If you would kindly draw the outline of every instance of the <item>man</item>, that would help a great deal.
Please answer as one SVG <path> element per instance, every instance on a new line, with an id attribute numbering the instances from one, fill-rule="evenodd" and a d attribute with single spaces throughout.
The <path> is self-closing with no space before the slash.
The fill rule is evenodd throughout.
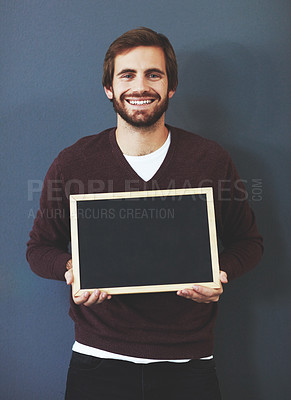
<path id="1" fill-rule="evenodd" d="M 245 192 L 230 157 L 218 144 L 183 130 L 165 125 L 165 112 L 177 86 L 177 66 L 174 50 L 166 37 L 146 28 L 139 28 L 125 33 L 111 44 L 105 56 L 103 82 L 106 95 L 112 102 L 117 115 L 117 127 L 82 139 L 60 153 L 51 166 L 45 179 L 40 206 L 28 243 L 27 257 L 33 271 L 43 277 L 64 280 L 69 284 L 73 283 L 72 262 L 68 247 L 70 238 L 68 195 L 78 193 L 102 192 L 212 186 L 215 199 L 217 231 L 224 248 L 220 255 L 220 280 L 224 284 L 252 268 L 259 262 L 262 254 L 262 239 L 257 230 L 253 214 L 247 203 Z M 223 291 L 222 285 L 218 290 L 195 285 L 176 293 L 164 293 L 112 296 L 98 290 L 71 299 L 70 314 L 75 323 L 75 340 L 67 381 L 66 399 L 94 399 L 103 396 L 109 399 L 181 399 L 184 395 L 191 399 L 220 399 L 220 395 L 213 356 L 213 330 L 217 309 L 217 303 Z M 47 217 L 53 211 L 56 218 Z"/>

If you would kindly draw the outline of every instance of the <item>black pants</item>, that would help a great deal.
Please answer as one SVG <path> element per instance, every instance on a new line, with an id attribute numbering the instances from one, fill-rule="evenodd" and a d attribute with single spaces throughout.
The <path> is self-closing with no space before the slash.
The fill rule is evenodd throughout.
<path id="1" fill-rule="evenodd" d="M 125 361 L 98 358 L 84 355 L 73 352 L 67 379 L 66 400 L 94 400 L 98 399 L 115 400 L 180 400 L 184 398 L 188 400 L 221 400 L 214 360 L 193 360 L 189 362 L 183 363 L 160 362 L 147 364 L 137 364 Z"/>

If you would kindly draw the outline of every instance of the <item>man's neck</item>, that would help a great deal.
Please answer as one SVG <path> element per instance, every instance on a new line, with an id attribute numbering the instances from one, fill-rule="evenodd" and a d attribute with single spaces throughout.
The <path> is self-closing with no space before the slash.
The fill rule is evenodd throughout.
<path id="1" fill-rule="evenodd" d="M 165 125 L 164 116 L 155 124 L 149 127 L 145 127 L 141 128 L 135 127 L 129 124 L 125 121 L 117 114 L 117 122 L 116 139 L 119 146 L 123 154 L 134 156 L 139 156 L 149 154 L 155 151 L 162 146 L 165 142 L 167 138 L 168 134 L 168 130 Z"/>

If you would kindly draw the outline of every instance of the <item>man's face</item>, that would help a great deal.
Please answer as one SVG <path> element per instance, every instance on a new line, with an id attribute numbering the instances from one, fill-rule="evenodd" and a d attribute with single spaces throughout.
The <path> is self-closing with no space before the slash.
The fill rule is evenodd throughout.
<path id="1" fill-rule="evenodd" d="M 109 89 L 105 88 L 106 95 L 113 100 L 113 105 L 115 110 L 123 120 L 136 127 L 147 127 L 152 125 L 158 121 L 164 114 L 168 106 L 168 101 L 173 95 L 175 91 L 168 91 L 168 83 L 164 53 L 162 49 L 158 47 L 139 46 L 116 56 L 115 61 L 112 87 Z"/>

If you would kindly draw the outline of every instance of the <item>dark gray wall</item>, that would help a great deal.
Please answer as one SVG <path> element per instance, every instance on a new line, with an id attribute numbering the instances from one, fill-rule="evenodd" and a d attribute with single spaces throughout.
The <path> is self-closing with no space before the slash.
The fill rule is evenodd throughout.
<path id="1" fill-rule="evenodd" d="M 265 239 L 265 256 L 259 267 L 226 287 L 221 303 L 216 332 L 216 357 L 224 400 L 258 400 L 289 399 L 291 391 L 290 376 L 291 279 L 290 256 L 290 110 L 290 2 L 281 0 L 209 0 L 185 1 L 161 0 L 157 1 L 41 0 L 1 0 L 0 4 L 1 66 L 1 277 L 0 281 L 1 311 L 1 371 L 0 388 L 1 398 L 8 400 L 25 399 L 57 400 L 63 398 L 65 378 L 73 337 L 73 326 L 67 314 L 69 290 L 62 282 L 46 281 L 32 274 L 25 260 L 26 243 L 39 202 L 39 187 L 50 164 L 59 151 L 82 136 L 98 132 L 115 124 L 115 116 L 101 86 L 102 63 L 105 52 L 111 41 L 126 30 L 143 25 L 165 33 L 176 49 L 180 70 L 179 74 L 180 84 L 168 111 L 167 122 L 216 140 L 229 150 L 248 189 L 250 202 L 256 213 L 259 227 Z"/>

